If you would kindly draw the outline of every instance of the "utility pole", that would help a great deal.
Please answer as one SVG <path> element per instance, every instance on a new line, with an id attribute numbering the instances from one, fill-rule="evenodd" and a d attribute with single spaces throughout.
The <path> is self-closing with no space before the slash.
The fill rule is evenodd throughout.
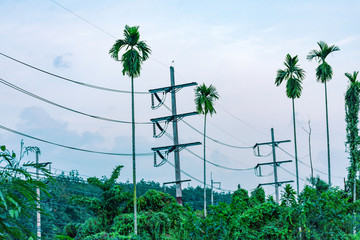
<path id="1" fill-rule="evenodd" d="M 214 184 L 218 184 L 220 189 L 221 185 L 221 182 L 214 182 L 212 178 L 212 171 L 211 173 L 211 205 L 215 205 L 213 203 L 213 186 Z"/>
<path id="2" fill-rule="evenodd" d="M 171 92 L 171 97 L 172 109 L 171 107 L 172 115 L 170 116 L 151 119 L 153 123 L 153 136 L 156 138 L 161 137 L 166 131 L 166 129 L 170 121 L 172 121 L 173 133 L 173 145 L 169 146 L 151 148 L 154 152 L 154 166 L 158 167 L 162 165 L 167 161 L 167 157 L 169 153 L 174 152 L 175 177 L 176 181 L 173 183 L 176 183 L 176 198 L 178 203 L 182 206 L 182 192 L 181 183 L 183 182 L 181 179 L 180 156 L 179 152 L 184 148 L 189 146 L 200 145 L 201 143 L 199 142 L 183 144 L 179 144 L 178 135 L 178 127 L 177 122 L 186 116 L 196 115 L 199 113 L 195 112 L 181 114 L 177 114 L 176 103 L 176 92 L 182 88 L 197 85 L 195 82 L 184 84 L 179 85 L 175 85 L 174 69 L 171 65 L 170 70 L 170 87 L 166 87 L 148 90 L 151 94 L 152 100 L 152 109 L 156 109 L 164 103 L 165 99 L 167 93 Z M 162 162 L 157 165 L 156 159 L 156 155 L 160 156 Z M 161 99 L 157 93 L 163 92 L 163 98 Z M 159 122 L 163 121 L 165 122 L 165 127 L 162 127 Z M 160 134 L 156 134 L 156 127 L 160 130 Z M 155 98 L 159 102 L 155 107 Z M 160 152 L 161 150 L 165 151 L 165 156 Z"/>
<path id="3" fill-rule="evenodd" d="M 279 190 L 278 188 L 281 184 L 293 182 L 292 180 L 290 181 L 278 181 L 277 168 L 280 164 L 284 163 L 291 162 L 291 160 L 285 161 L 281 161 L 277 162 L 276 160 L 276 156 L 275 147 L 279 145 L 277 144 L 288 142 L 291 140 L 275 141 L 274 132 L 273 128 L 271 128 L 271 142 L 257 143 L 254 145 L 253 150 L 257 149 L 257 153 L 260 157 L 260 153 L 259 146 L 264 145 L 271 145 L 272 148 L 273 162 L 258 164 L 255 168 L 255 169 L 259 169 L 261 175 L 261 171 L 260 166 L 265 165 L 273 165 L 274 173 L 274 182 L 269 183 L 259 184 L 258 187 L 262 186 L 263 185 L 274 185 L 275 187 L 276 202 L 279 203 Z"/>

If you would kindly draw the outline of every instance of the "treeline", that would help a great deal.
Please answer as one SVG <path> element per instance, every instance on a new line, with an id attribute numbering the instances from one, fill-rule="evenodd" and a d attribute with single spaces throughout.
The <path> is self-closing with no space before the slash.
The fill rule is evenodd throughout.
<path id="1" fill-rule="evenodd" d="M 110 177 L 83 179 L 78 175 L 77 171 L 73 171 L 66 175 L 64 173 L 47 183 L 48 195 L 44 195 L 41 200 L 45 213 L 42 217 L 43 239 L 84 239 L 88 240 L 117 239 L 300 239 L 360 239 L 360 235 L 355 233 L 360 231 L 360 201 L 353 202 L 350 193 L 335 187 L 329 187 L 326 182 L 318 178 L 310 179 L 308 184 L 297 198 L 295 191 L 288 185 L 283 189 L 280 203 L 276 203 L 272 196 L 266 196 L 263 188 L 258 188 L 249 193 L 244 189 L 239 189 L 232 194 L 226 193 L 214 193 L 215 204 L 211 206 L 209 201 L 208 215 L 204 219 L 202 208 L 203 189 L 199 187 L 195 188 L 185 188 L 183 192 L 185 205 L 181 206 L 176 203 L 174 187 L 162 187 L 159 183 L 140 181 L 138 185 L 139 196 L 138 201 L 138 236 L 133 235 L 133 222 L 132 187 L 130 183 L 117 183 L 122 166 L 115 168 Z M 19 218 L 19 224 L 34 232 L 36 228 L 36 219 L 34 211 L 30 218 Z"/>
<path id="2" fill-rule="evenodd" d="M 68 225 L 72 226 L 77 224 L 84 223 L 88 219 L 96 217 L 95 211 L 78 199 L 99 199 L 103 193 L 97 185 L 90 184 L 80 176 L 77 170 L 73 170 L 67 174 L 63 172 L 51 180 L 45 180 L 48 194 L 42 194 L 41 205 L 45 212 L 41 217 L 42 239 L 54 239 L 59 234 L 65 234 L 69 229 Z M 203 188 L 199 187 L 188 187 L 183 190 L 183 201 L 189 208 L 195 211 L 203 209 Z M 155 190 L 169 195 L 175 198 L 175 186 L 162 186 L 158 183 L 153 181 L 147 181 L 141 180 L 137 185 L 138 196 L 142 196 L 150 190 Z M 114 188 L 119 189 L 124 196 L 122 205 L 132 201 L 133 184 L 129 182 L 114 182 Z M 19 224 L 34 233 L 36 232 L 36 213 L 34 210 L 30 213 L 30 217 L 23 217 L 19 218 Z M 214 201 L 214 205 L 221 202 L 230 203 L 231 199 L 231 193 L 213 191 Z M 105 182 L 107 178 L 103 177 L 99 182 Z M 207 189 L 209 197 L 211 193 L 211 189 Z M 207 203 L 211 205 L 210 198 Z"/>

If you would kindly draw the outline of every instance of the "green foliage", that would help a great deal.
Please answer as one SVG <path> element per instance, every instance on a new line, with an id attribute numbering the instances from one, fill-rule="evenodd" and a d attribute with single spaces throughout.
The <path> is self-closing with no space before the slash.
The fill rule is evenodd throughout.
<path id="1" fill-rule="evenodd" d="M 359 169 L 359 161 L 360 157 L 359 146 L 359 131 L 358 126 L 359 120 L 358 116 L 359 112 L 360 90 L 360 84 L 357 80 L 358 71 L 353 73 L 354 74 L 345 73 L 345 75 L 348 79 L 350 81 L 350 85 L 349 85 L 345 95 L 345 114 L 347 138 L 346 146 L 349 153 L 350 166 L 348 167 L 348 171 L 347 188 L 351 189 L 351 193 L 354 194 L 354 183 L 356 180 L 356 174 Z M 358 191 L 360 194 L 360 188 L 359 190 L 357 186 Z"/>
<path id="2" fill-rule="evenodd" d="M 116 184 L 116 179 L 120 176 L 120 171 L 123 166 L 117 166 L 113 171 L 109 179 L 105 177 L 101 180 L 95 177 L 90 178 L 86 179 L 89 184 L 99 188 L 101 191 L 100 197 L 77 196 L 73 197 L 73 201 L 78 204 L 82 205 L 90 209 L 99 219 L 100 229 L 105 230 L 109 228 L 112 224 L 115 218 L 123 209 L 129 201 L 131 197 L 130 193 L 123 192 L 122 187 Z"/>
<path id="3" fill-rule="evenodd" d="M 214 106 L 214 101 L 218 99 L 219 95 L 216 89 L 212 84 L 208 87 L 203 83 L 195 88 L 195 99 L 196 109 L 199 114 L 202 114 L 207 115 L 208 113 L 211 115 L 216 112 Z"/>
<path id="4" fill-rule="evenodd" d="M 47 194 L 46 185 L 42 182 L 35 179 L 27 169 L 26 167 L 29 167 L 37 169 L 47 178 L 51 181 L 51 176 L 47 170 L 31 162 L 22 163 L 22 160 L 28 153 L 37 151 L 39 154 L 40 150 L 36 147 L 25 147 L 22 141 L 19 160 L 16 158 L 16 154 L 14 152 L 10 152 L 5 146 L 0 146 L 0 163 L 4 166 L 0 174 L 0 239 L 7 239 L 10 237 L 21 239 L 27 239 L 34 236 L 34 231 L 20 219 L 29 219 L 34 211 L 38 210 L 44 214 L 44 209 L 38 209 L 37 202 L 38 202 L 36 188 L 39 188 L 43 194 Z"/>
<path id="5" fill-rule="evenodd" d="M 275 85 L 278 86 L 285 80 L 287 81 L 286 86 L 286 93 L 287 97 L 292 99 L 299 98 L 301 95 L 302 89 L 302 85 L 301 87 L 302 82 L 305 77 L 305 71 L 298 66 L 298 56 L 293 57 L 292 58 L 290 54 L 287 54 L 284 64 L 287 68 L 283 70 L 279 69 L 277 72 L 277 75 L 275 81 Z"/>
<path id="6" fill-rule="evenodd" d="M 163 210 L 164 207 L 171 203 L 176 203 L 176 201 L 173 197 L 168 194 L 154 190 L 149 190 L 142 196 L 138 199 L 138 210 L 141 211 L 153 211 L 157 212 Z"/>
<path id="7" fill-rule="evenodd" d="M 320 49 L 321 50 L 311 50 L 307 56 L 307 59 L 311 61 L 313 59 L 314 59 L 318 60 L 319 64 L 319 65 L 316 69 L 316 77 L 318 82 L 324 83 L 332 79 L 332 69 L 330 65 L 325 61 L 326 57 L 331 53 L 340 50 L 340 48 L 334 45 L 328 46 L 328 44 L 323 41 L 321 41 L 317 43 Z"/>
<path id="8" fill-rule="evenodd" d="M 144 61 L 148 59 L 151 52 L 151 50 L 144 41 L 139 41 L 140 37 L 140 34 L 138 30 L 139 26 L 130 27 L 126 24 L 124 31 L 124 39 L 117 40 L 110 50 L 109 53 L 115 60 L 119 61 L 119 53 L 121 49 L 126 48 L 125 52 L 122 56 L 120 61 L 122 62 L 123 66 L 123 72 L 122 70 L 123 75 L 127 74 L 127 75 L 132 78 L 140 76 L 141 65 Z"/>

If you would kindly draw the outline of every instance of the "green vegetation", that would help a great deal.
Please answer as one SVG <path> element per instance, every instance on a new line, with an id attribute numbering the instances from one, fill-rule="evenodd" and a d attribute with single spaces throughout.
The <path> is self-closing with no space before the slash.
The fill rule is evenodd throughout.
<path id="1" fill-rule="evenodd" d="M 295 239 L 301 235 L 303 239 L 359 239 L 359 236 L 353 235 L 353 226 L 360 230 L 360 201 L 353 202 L 349 193 L 344 190 L 328 186 L 326 182 L 318 178 L 310 179 L 310 184 L 304 187 L 298 198 L 294 189 L 289 185 L 285 186 L 282 192 L 281 203 L 277 205 L 272 196 L 266 197 L 264 190 L 260 188 L 254 189 L 250 194 L 244 189 L 238 189 L 233 194 L 227 193 L 214 193 L 215 206 L 209 205 L 207 218 L 203 216 L 202 196 L 203 188 L 185 188 L 183 194 L 185 206 L 178 205 L 175 199 L 175 187 L 160 187 L 159 183 L 142 181 L 138 184 L 139 196 L 137 200 L 138 212 L 138 236 L 133 235 L 134 229 L 134 219 L 132 199 L 132 187 L 130 183 L 115 183 L 123 166 L 117 166 L 108 178 L 90 178 L 85 182 L 76 171 L 71 171 L 68 175 L 62 174 L 47 184 L 49 194 L 42 198 L 41 205 L 45 213 L 42 218 L 43 234 L 43 239 L 97 239 L 212 239 Z M 35 209 L 27 208 L 29 216 L 23 215 L 21 211 L 14 222 L 25 227 L 20 239 L 31 236 L 30 232 L 34 233 L 36 220 L 34 213 Z M 192 207 L 191 202 L 199 204 Z M 14 219 L 7 215 L 9 221 Z M 357 219 L 353 217 L 356 212 Z M 19 239 L 15 237 L 9 239 Z"/>
<path id="2" fill-rule="evenodd" d="M 354 202 L 356 199 L 356 189 L 360 188 L 355 186 L 360 183 L 356 180 L 356 174 L 359 169 L 359 135 L 358 124 L 359 120 L 358 118 L 359 110 L 360 88 L 360 84 L 357 80 L 358 71 L 353 73 L 354 74 L 345 73 L 345 76 L 349 79 L 350 83 L 345 95 L 345 118 L 347 125 L 346 129 L 347 133 L 347 140 L 346 144 L 348 148 L 349 153 L 350 165 L 348 169 L 348 176 L 347 187 L 351 189 L 353 196 Z"/>

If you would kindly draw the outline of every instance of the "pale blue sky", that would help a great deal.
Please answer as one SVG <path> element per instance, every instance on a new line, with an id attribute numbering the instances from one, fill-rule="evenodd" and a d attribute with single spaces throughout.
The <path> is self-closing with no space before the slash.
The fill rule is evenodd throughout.
<path id="1" fill-rule="evenodd" d="M 31 1 L 25 0 L 19 1 L 1 0 L 0 5 L 0 52 L 56 74 L 87 83 L 125 90 L 130 90 L 130 80 L 121 74 L 121 64 L 110 59 L 108 52 L 116 38 L 121 38 L 125 24 L 140 26 L 141 38 L 147 41 L 153 52 L 150 59 L 144 63 L 141 77 L 136 80 L 136 91 L 143 91 L 169 85 L 169 65 L 175 60 L 176 83 L 197 82 L 215 85 L 221 97 L 216 106 L 218 113 L 209 120 L 208 135 L 229 144 L 242 146 L 270 140 L 270 128 L 274 127 L 277 140 L 293 139 L 291 111 L 291 101 L 285 96 L 285 86 L 275 87 L 274 82 L 277 69 L 282 68 L 286 54 L 299 55 L 300 65 L 307 72 L 302 98 L 296 101 L 296 108 L 299 156 L 308 164 L 307 134 L 303 130 L 310 116 L 313 131 L 312 144 L 314 167 L 327 173 L 324 95 L 323 85 L 315 81 L 316 62 L 308 62 L 305 57 L 311 49 L 317 48 L 316 42 L 322 40 L 339 46 L 342 50 L 329 56 L 328 61 L 333 66 L 334 76 L 328 87 L 331 146 L 333 183 L 342 187 L 348 161 L 345 149 L 344 95 L 348 83 L 343 73 L 359 70 L 359 17 L 360 3 L 356 1 L 148 1 L 82 1 L 56 0 L 62 5 L 99 27 L 102 31 L 62 8 L 51 0 Z M 37 137 L 68 145 L 102 151 L 131 152 L 130 126 L 93 119 L 63 110 L 39 101 L 2 85 L 0 89 L 2 116 L 0 124 Z M 74 85 L 37 72 L 0 56 L 0 77 L 20 87 L 52 101 L 87 113 L 126 121 L 130 121 L 130 96 L 126 94 L 109 93 Z M 67 150 L 24 138 L 25 145 L 36 145 L 42 149 L 42 161 L 52 161 L 54 168 L 67 170 L 78 169 L 80 173 L 91 176 L 108 175 L 115 164 L 124 164 L 121 181 L 131 180 L 131 157 L 114 157 L 89 154 Z M 208 160 L 234 168 L 248 168 L 272 158 L 255 158 L 251 150 L 231 149 L 208 140 Z M 248 190 L 256 187 L 259 183 L 273 181 L 273 177 L 257 178 L 252 171 L 244 172 L 227 171 L 208 165 L 208 177 L 213 171 L 214 180 L 222 182 L 222 187 L 234 190 L 239 183 Z M 156 169 L 152 167 L 153 157 L 138 157 L 138 179 L 152 180 L 161 182 L 174 180 L 174 170 L 169 164 Z M 138 125 L 137 130 L 137 152 L 150 152 L 150 147 L 172 144 L 169 138 L 153 139 L 151 126 Z M 151 118 L 170 114 L 166 109 L 151 111 L 149 95 L 136 95 L 136 121 L 147 121 Z M 181 151 L 181 165 L 183 170 L 202 180 L 202 161 L 187 152 Z M 179 113 L 194 111 L 193 88 L 180 90 L 177 96 Z M 183 123 L 179 123 L 180 142 L 202 141 L 202 137 Z M 0 143 L 17 150 L 22 137 L 0 130 Z M 186 121 L 198 129 L 202 130 L 202 117 L 189 117 Z M 304 179 L 310 175 L 309 168 L 300 163 L 300 176 Z M 295 179 L 291 174 L 279 169 L 280 180 Z M 293 154 L 293 143 L 286 143 L 281 147 Z M 278 151 L 278 160 L 287 160 L 290 156 Z M 294 174 L 294 163 L 282 166 Z M 201 156 L 202 147 L 192 147 L 192 151 Z M 271 186 L 265 189 L 269 195 L 274 192 Z M 323 179 L 327 179 L 327 175 L 319 174 Z"/>

